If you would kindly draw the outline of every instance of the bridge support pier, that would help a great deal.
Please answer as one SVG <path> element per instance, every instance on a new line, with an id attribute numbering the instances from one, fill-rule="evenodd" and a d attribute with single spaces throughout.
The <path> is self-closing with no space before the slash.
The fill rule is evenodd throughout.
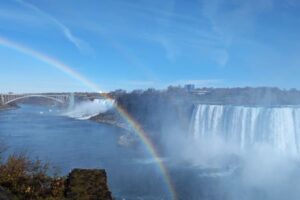
<path id="1" fill-rule="evenodd" d="M 0 105 L 4 105 L 5 101 L 4 100 L 4 96 L 2 95 L 0 95 Z"/>

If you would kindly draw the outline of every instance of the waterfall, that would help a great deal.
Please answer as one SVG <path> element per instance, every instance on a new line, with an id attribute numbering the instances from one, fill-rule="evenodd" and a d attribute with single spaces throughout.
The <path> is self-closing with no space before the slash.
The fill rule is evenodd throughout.
<path id="1" fill-rule="evenodd" d="M 69 110 L 73 109 L 75 105 L 75 98 L 74 93 L 71 93 L 69 98 L 69 102 L 68 109 Z"/>
<path id="2" fill-rule="evenodd" d="M 210 138 L 217 137 L 222 139 L 226 142 L 229 142 L 237 145 L 240 149 L 245 150 L 261 144 L 265 144 L 270 146 L 280 152 L 287 153 L 293 155 L 299 155 L 300 151 L 299 147 L 300 143 L 300 107 L 293 106 L 277 107 L 249 107 L 241 106 L 219 105 L 205 105 L 201 104 L 196 106 L 192 116 L 191 127 L 191 133 L 196 140 L 200 140 L 203 138 Z"/>
<path id="3" fill-rule="evenodd" d="M 68 111 L 63 114 L 72 118 L 80 119 L 84 120 L 89 119 L 92 117 L 96 116 L 101 113 L 105 113 L 106 112 L 114 107 L 114 100 L 108 99 L 94 99 L 93 101 L 87 100 L 89 101 L 85 101 L 79 102 L 74 105 L 68 109 Z"/>

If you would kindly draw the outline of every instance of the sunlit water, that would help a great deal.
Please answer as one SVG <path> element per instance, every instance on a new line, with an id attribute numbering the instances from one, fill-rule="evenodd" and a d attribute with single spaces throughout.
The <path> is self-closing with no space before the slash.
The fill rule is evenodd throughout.
<path id="1" fill-rule="evenodd" d="M 267 147 L 252 149 L 250 153 L 244 150 L 247 148 L 240 148 L 242 140 L 233 140 L 233 142 L 221 142 L 205 135 L 210 134 L 218 136 L 223 132 L 234 136 L 253 135 L 249 128 L 241 129 L 254 124 L 263 124 L 270 128 L 266 129 L 264 125 L 254 134 L 262 134 L 275 135 L 290 136 L 292 132 L 290 128 L 297 122 L 296 116 L 287 114 L 282 118 L 261 115 L 258 121 L 249 120 L 252 115 L 248 108 L 227 108 L 204 106 L 198 106 L 192 115 L 190 132 L 182 133 L 173 133 L 168 136 L 164 144 L 171 147 L 164 156 L 164 161 L 171 175 L 173 184 L 180 199 L 189 200 L 205 199 L 210 200 L 278 200 L 285 199 L 296 200 L 300 199 L 300 192 L 299 188 L 300 182 L 300 164 L 298 156 L 292 157 L 273 151 L 277 140 L 262 140 L 270 143 Z M 0 139 L 9 147 L 6 154 L 15 153 L 25 153 L 32 158 L 38 157 L 59 168 L 62 175 L 66 175 L 72 168 L 104 168 L 107 172 L 110 190 L 116 199 L 167 200 L 171 199 L 163 177 L 153 158 L 148 154 L 141 142 L 129 147 L 119 146 L 118 141 L 120 136 L 125 134 L 123 130 L 115 127 L 86 120 L 78 120 L 64 116 L 57 107 L 44 107 L 24 105 L 17 109 L 0 111 Z M 275 110 L 276 116 L 281 116 L 283 109 Z M 269 109 L 261 109 L 259 113 L 264 113 Z M 225 127 L 238 127 L 230 131 Z M 291 141 L 281 137 L 283 141 Z M 248 116 L 243 121 L 242 116 Z M 293 123 L 286 123 L 293 119 Z M 254 108 L 253 112 L 258 109 Z"/>
<path id="2" fill-rule="evenodd" d="M 9 147 L 7 153 L 25 153 L 32 158 L 39 158 L 50 163 L 60 169 L 61 174 L 66 175 L 72 168 L 102 168 L 106 169 L 108 177 L 109 185 L 114 197 L 121 199 L 171 199 L 168 193 L 160 172 L 155 163 L 147 162 L 151 159 L 141 147 L 143 145 L 129 148 L 118 145 L 118 139 L 124 132 L 120 129 L 107 125 L 101 124 L 86 120 L 78 120 L 62 116 L 57 108 L 23 105 L 18 109 L 16 109 L 0 112 L 0 138 Z"/>

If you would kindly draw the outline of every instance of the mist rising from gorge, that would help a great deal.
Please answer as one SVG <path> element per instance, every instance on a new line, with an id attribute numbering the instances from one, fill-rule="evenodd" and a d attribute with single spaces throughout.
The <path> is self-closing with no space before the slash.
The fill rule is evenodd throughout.
<path id="1" fill-rule="evenodd" d="M 201 89 L 207 93 L 196 96 L 179 88 L 166 91 L 146 91 L 142 93 L 132 93 L 119 97 L 119 101 L 141 123 L 154 142 L 164 158 L 166 165 L 170 167 L 174 183 L 184 181 L 187 186 L 177 185 L 176 187 L 180 194 L 189 195 L 189 199 L 199 199 L 199 196 L 206 195 L 207 199 L 244 199 L 248 200 L 257 199 L 261 200 L 270 199 L 300 199 L 300 193 L 296 186 L 300 184 L 299 178 L 300 166 L 299 158 L 300 110 L 298 106 L 300 102 L 299 92 L 295 90 L 287 91 L 274 88 Z M 185 187 L 191 188 L 190 193 L 186 191 Z"/>
<path id="2" fill-rule="evenodd" d="M 211 199 L 250 200 L 254 199 L 263 200 L 274 200 L 288 198 L 293 200 L 300 199 L 300 193 L 296 186 L 300 184 L 299 178 L 300 166 L 299 157 L 300 135 L 300 107 L 297 105 L 300 99 L 297 91 L 283 91 L 275 89 L 201 89 L 207 93 L 199 95 L 178 88 L 165 91 L 149 90 L 118 94 L 113 94 L 115 101 L 101 99 L 87 100 L 75 102 L 73 106 L 69 107 L 66 113 L 68 117 L 87 120 L 93 117 L 107 117 L 107 113 L 112 114 L 112 110 L 115 104 L 123 107 L 143 128 L 156 147 L 164 163 L 170 172 L 176 190 L 182 199 L 197 199 L 204 197 Z M 118 135 L 117 143 L 122 148 L 139 152 L 145 152 L 144 144 L 132 132 Z M 146 158 L 132 160 L 136 164 L 146 167 L 155 165 L 155 159 Z M 144 174 L 139 185 L 146 179 L 151 178 Z"/>
<path id="3" fill-rule="evenodd" d="M 265 199 L 300 199 L 300 192 L 296 186 L 300 184 L 299 175 L 300 170 L 299 149 L 300 108 L 296 107 L 248 107 L 224 105 L 201 105 L 196 105 L 191 118 L 190 130 L 186 132 L 173 132 L 168 135 L 170 137 L 165 137 L 166 153 L 177 166 L 187 166 L 197 171 L 197 177 L 200 179 L 210 179 L 219 181 L 219 188 L 211 191 L 220 194 L 219 198 L 228 199 Z M 199 184 L 199 188 L 203 187 Z"/>
<path id="4" fill-rule="evenodd" d="M 106 112 L 114 107 L 114 101 L 109 99 L 96 99 L 92 100 L 87 100 L 79 102 L 75 102 L 74 104 L 70 104 L 73 106 L 69 106 L 67 110 L 64 114 L 65 115 L 72 118 L 80 119 L 84 120 L 85 119 L 89 119 L 92 117 L 96 116 L 101 113 L 105 113 Z"/>

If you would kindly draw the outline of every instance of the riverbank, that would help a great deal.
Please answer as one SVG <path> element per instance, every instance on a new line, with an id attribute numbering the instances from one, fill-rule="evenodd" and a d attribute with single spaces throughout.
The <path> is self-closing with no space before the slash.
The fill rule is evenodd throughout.
<path id="1" fill-rule="evenodd" d="M 95 116 L 90 118 L 90 120 L 94 121 L 94 122 L 106 124 L 114 126 L 122 129 L 128 132 L 130 132 L 132 131 L 129 126 L 126 125 L 128 124 L 121 122 L 121 121 L 115 112 L 111 112 L 107 111 L 109 112 L 101 113 Z"/>
<path id="2" fill-rule="evenodd" d="M 8 104 L 6 105 L 0 105 L 0 111 L 14 109 L 18 107 L 17 105 L 12 105 Z"/>

